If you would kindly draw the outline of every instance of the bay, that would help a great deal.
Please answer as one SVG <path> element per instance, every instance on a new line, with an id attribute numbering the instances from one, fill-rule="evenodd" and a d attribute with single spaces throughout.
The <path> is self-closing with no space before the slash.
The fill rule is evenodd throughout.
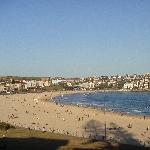
<path id="1" fill-rule="evenodd" d="M 75 94 L 60 96 L 55 98 L 55 102 L 63 104 L 72 105 L 79 105 L 83 107 L 90 107 L 98 109 L 104 109 L 104 106 L 107 111 L 119 112 L 127 114 L 140 115 L 150 116 L 150 92 L 94 92 L 90 93 Z"/>

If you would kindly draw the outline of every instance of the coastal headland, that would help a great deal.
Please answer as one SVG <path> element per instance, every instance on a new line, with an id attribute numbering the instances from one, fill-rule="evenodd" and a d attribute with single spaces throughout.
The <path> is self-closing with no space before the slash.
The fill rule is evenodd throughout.
<path id="1" fill-rule="evenodd" d="M 109 112 L 105 112 L 95 109 L 89 108 L 85 108 L 78 106 L 74 106 L 58 104 L 50 100 L 57 96 L 67 94 L 71 94 L 79 92 L 80 93 L 86 91 L 62 91 L 60 92 L 55 92 L 33 93 L 24 94 L 4 95 L 0 95 L 0 99 L 1 103 L 0 108 L 0 121 L 3 122 L 9 123 L 15 126 L 31 129 L 45 131 L 53 133 L 58 133 L 73 136 L 94 139 L 101 140 L 116 141 L 121 143 L 146 146 L 149 147 L 150 145 L 150 128 L 149 130 L 150 122 L 150 118 L 140 116 L 136 117 L 137 116 L 129 116 L 117 113 Z"/>

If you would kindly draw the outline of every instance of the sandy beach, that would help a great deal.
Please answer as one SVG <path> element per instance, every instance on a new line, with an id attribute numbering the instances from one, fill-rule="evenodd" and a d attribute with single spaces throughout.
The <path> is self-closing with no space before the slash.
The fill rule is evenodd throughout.
<path id="1" fill-rule="evenodd" d="M 24 94 L 4 95 L 0 95 L 0 102 L 1 100 L 0 109 L 0 121 L 7 122 L 16 126 L 32 129 L 58 133 L 74 136 L 89 138 L 99 139 L 103 140 L 106 134 L 107 140 L 117 141 L 118 142 L 132 144 L 137 145 L 141 145 L 150 146 L 150 118 L 123 115 L 118 113 L 107 112 L 104 114 L 105 112 L 90 108 L 84 108 L 76 106 L 63 105 L 57 104 L 53 102 L 49 102 L 48 100 L 56 96 L 66 94 L 77 93 L 72 91 L 68 92 L 62 91 L 64 92 L 55 92 L 33 93 Z M 105 131 L 105 124 L 106 125 L 106 133 Z"/>

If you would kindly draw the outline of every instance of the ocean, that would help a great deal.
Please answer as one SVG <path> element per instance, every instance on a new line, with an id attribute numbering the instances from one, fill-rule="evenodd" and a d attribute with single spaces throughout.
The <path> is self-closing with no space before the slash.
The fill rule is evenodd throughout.
<path id="1" fill-rule="evenodd" d="M 61 96 L 55 98 L 54 101 L 58 103 L 70 105 L 79 105 L 83 107 L 90 107 L 98 109 L 102 109 L 102 110 L 106 109 L 107 111 L 118 112 L 126 114 L 141 115 L 150 116 L 150 92 L 94 92 L 90 93 L 74 94 L 73 94 Z"/>

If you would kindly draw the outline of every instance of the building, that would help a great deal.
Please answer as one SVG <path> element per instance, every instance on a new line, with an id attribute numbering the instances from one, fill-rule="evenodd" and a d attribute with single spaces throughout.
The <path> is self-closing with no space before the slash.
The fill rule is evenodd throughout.
<path id="1" fill-rule="evenodd" d="M 56 85 L 62 82 L 64 80 L 58 79 L 52 79 L 52 84 Z"/>
<path id="2" fill-rule="evenodd" d="M 134 86 L 134 83 L 128 83 L 128 82 L 124 84 L 124 89 L 128 89 L 132 90 Z"/>

